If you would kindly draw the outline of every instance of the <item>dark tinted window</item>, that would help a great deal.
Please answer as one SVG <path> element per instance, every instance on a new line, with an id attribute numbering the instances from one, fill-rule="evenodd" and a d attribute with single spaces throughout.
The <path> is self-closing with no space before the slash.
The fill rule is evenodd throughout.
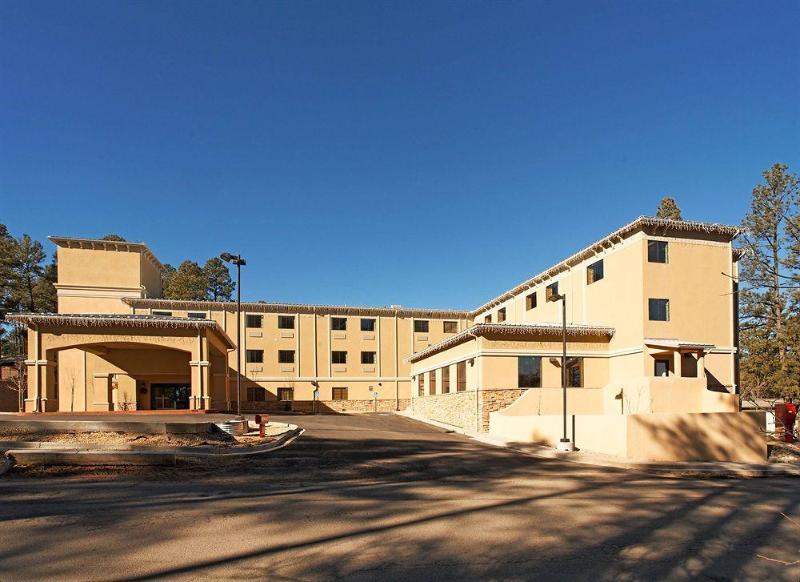
<path id="1" fill-rule="evenodd" d="M 366 332 L 371 332 L 375 331 L 376 320 L 372 319 L 362 318 L 360 322 L 361 331 Z"/>
<path id="2" fill-rule="evenodd" d="M 498 322 L 504 322 L 506 319 L 506 308 L 502 308 L 498 310 L 497 319 Z"/>
<path id="3" fill-rule="evenodd" d="M 669 321 L 669 299 L 654 299 L 652 298 L 648 300 L 649 308 L 649 319 L 652 321 Z"/>
<path id="4" fill-rule="evenodd" d="M 376 358 L 376 352 L 372 351 L 361 351 L 361 364 L 375 364 Z"/>
<path id="5" fill-rule="evenodd" d="M 541 356 L 522 356 L 518 358 L 518 388 L 528 388 L 541 387 Z"/>
<path id="6" fill-rule="evenodd" d="M 279 363 L 294 363 L 295 359 L 295 354 L 294 350 L 279 350 L 278 355 L 278 359 Z"/>
<path id="7" fill-rule="evenodd" d="M 246 350 L 246 363 L 263 363 L 263 350 Z"/>
<path id="8" fill-rule="evenodd" d="M 347 326 L 347 318 L 333 317 L 331 319 L 331 329 L 337 331 L 342 331 L 346 330 Z"/>
<path id="9" fill-rule="evenodd" d="M 246 317 L 246 328 L 262 328 L 262 315 L 255 315 L 248 314 Z"/>
<path id="10" fill-rule="evenodd" d="M 654 363 L 654 374 L 656 377 L 667 376 L 669 375 L 669 365 L 670 363 L 668 359 L 656 359 Z"/>
<path id="11" fill-rule="evenodd" d="M 537 296 L 536 292 L 535 292 L 526 296 L 526 310 L 530 310 L 537 307 Z"/>
<path id="12" fill-rule="evenodd" d="M 333 364 L 347 364 L 347 351 L 332 351 L 331 356 L 332 360 L 331 360 Z"/>
<path id="13" fill-rule="evenodd" d="M 652 241 L 648 241 L 648 261 L 655 263 L 668 263 L 668 243 L 665 241 Z"/>
<path id="14" fill-rule="evenodd" d="M 429 322 L 426 320 L 414 320 L 414 332 L 427 333 L 429 330 Z"/>
<path id="15" fill-rule="evenodd" d="M 546 287 L 546 300 L 550 301 L 553 298 L 559 295 L 558 286 L 558 282 L 556 282 L 551 284 Z"/>
<path id="16" fill-rule="evenodd" d="M 278 318 L 278 329 L 294 329 L 295 321 L 295 316 L 281 315 Z"/>
<path id="17" fill-rule="evenodd" d="M 603 279 L 604 275 L 604 269 L 603 260 L 600 260 L 592 264 L 587 267 L 587 285 Z"/>

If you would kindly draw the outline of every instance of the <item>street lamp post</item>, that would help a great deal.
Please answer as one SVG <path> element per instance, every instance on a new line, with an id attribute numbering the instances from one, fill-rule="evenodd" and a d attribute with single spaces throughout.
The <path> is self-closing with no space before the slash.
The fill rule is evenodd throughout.
<path id="1" fill-rule="evenodd" d="M 564 452 L 569 452 L 574 450 L 574 445 L 568 437 L 567 432 L 567 371 L 566 367 L 567 359 L 567 335 L 566 312 L 566 296 L 563 294 L 554 294 L 550 296 L 549 300 L 554 302 L 562 300 L 562 348 L 561 371 L 562 397 L 563 432 L 562 437 L 557 445 L 557 450 Z"/>
<path id="2" fill-rule="evenodd" d="M 237 294 L 237 326 L 236 341 L 237 363 L 237 415 L 241 420 L 241 377 L 242 373 L 241 350 L 241 278 L 240 271 L 242 266 L 246 265 L 246 260 L 239 255 L 234 255 L 224 251 L 219 257 L 224 261 L 236 265 L 237 275 L 237 282 L 236 286 Z"/>

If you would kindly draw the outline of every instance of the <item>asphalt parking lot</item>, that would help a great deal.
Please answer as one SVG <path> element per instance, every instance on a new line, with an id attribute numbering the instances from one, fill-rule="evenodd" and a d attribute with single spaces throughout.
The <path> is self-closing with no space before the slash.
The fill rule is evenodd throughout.
<path id="1" fill-rule="evenodd" d="M 426 580 L 529 579 L 635 580 L 677 578 L 798 580 L 800 570 L 800 483 L 790 479 L 726 480 L 680 480 L 530 457 L 520 453 L 485 445 L 401 417 L 388 415 L 272 417 L 304 426 L 307 432 L 292 445 L 265 457 L 222 467 L 107 469 L 16 470 L 0 479 L 0 579 L 110 580 L 159 578 L 309 580 L 350 579 Z"/>

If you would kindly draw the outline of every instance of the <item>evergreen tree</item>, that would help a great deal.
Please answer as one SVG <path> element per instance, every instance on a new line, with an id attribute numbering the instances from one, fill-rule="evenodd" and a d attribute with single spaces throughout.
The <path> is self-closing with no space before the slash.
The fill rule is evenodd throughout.
<path id="1" fill-rule="evenodd" d="M 126 239 L 125 239 L 119 235 L 115 234 L 107 234 L 100 239 L 106 241 L 111 241 L 126 242 Z"/>
<path id="2" fill-rule="evenodd" d="M 682 220 L 681 211 L 673 197 L 663 197 L 661 200 L 656 213 L 656 218 L 661 218 L 675 220 Z"/>
<path id="3" fill-rule="evenodd" d="M 741 371 L 742 395 L 769 396 L 797 395 L 800 391 L 798 376 L 800 372 L 800 355 L 798 351 L 798 323 L 797 312 L 800 287 L 800 246 L 797 239 L 798 209 L 798 177 L 789 173 L 786 165 L 776 164 L 763 173 L 764 183 L 753 188 L 751 209 L 743 221 L 744 232 L 739 242 L 745 253 L 741 260 L 739 278 Z"/>
<path id="4" fill-rule="evenodd" d="M 42 264 L 47 256 L 40 242 L 34 240 L 27 234 L 19 238 L 16 242 L 14 265 L 14 288 L 13 293 L 16 303 L 21 311 L 37 312 L 37 295 L 35 291 L 38 282 L 44 274 L 44 268 Z"/>
<path id="5" fill-rule="evenodd" d="M 214 301 L 230 301 L 235 287 L 226 264 L 219 258 L 215 257 L 206 262 L 203 269 L 207 282 L 207 299 Z"/>
<path id="6" fill-rule="evenodd" d="M 4 319 L 6 313 L 10 310 L 14 310 L 15 292 L 15 280 L 14 268 L 17 255 L 16 246 L 16 242 L 10 234 L 4 224 L 0 224 L 0 320 Z"/>
<path id="7" fill-rule="evenodd" d="M 166 287 L 164 291 L 164 297 L 168 299 L 181 300 L 205 300 L 207 291 L 207 280 L 203 271 L 197 263 L 192 261 L 187 260 L 182 262 L 178 269 L 170 276 Z"/>
<path id="8" fill-rule="evenodd" d="M 162 288 L 162 296 L 166 298 L 166 290 L 172 277 L 176 273 L 176 269 L 172 264 L 164 263 L 164 269 L 161 274 Z"/>
<path id="9" fill-rule="evenodd" d="M 34 293 L 36 300 L 37 309 L 42 312 L 56 313 L 57 309 L 57 295 L 55 285 L 57 281 L 57 260 L 55 254 L 52 261 L 44 267 L 42 275 L 35 284 Z"/>

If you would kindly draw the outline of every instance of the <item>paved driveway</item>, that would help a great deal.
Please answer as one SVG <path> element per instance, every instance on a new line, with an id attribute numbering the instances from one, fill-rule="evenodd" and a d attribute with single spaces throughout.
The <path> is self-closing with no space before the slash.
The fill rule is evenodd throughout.
<path id="1" fill-rule="evenodd" d="M 783 563 L 800 559 L 800 496 L 797 480 L 671 480 L 534 458 L 484 445 L 394 415 L 285 417 L 306 427 L 308 432 L 293 445 L 267 458 L 223 468 L 162 469 L 97 472 L 89 477 L 70 472 L 16 472 L 0 479 L 0 579 L 141 579 L 160 576 L 200 579 L 324 580 L 342 578 L 364 580 L 580 579 L 584 580 L 692 578 L 798 580 L 800 567 Z"/>

